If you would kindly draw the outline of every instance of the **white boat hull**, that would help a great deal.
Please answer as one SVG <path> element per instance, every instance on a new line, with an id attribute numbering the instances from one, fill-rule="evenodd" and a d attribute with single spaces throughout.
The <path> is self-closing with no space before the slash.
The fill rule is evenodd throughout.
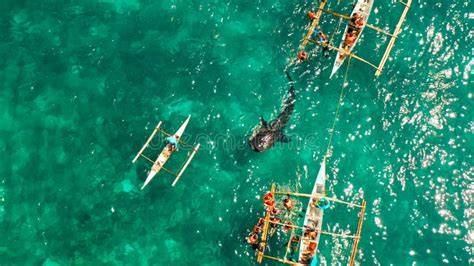
<path id="1" fill-rule="evenodd" d="M 373 0 L 358 0 L 350 16 L 352 18 L 356 12 L 363 16 L 362 17 L 364 24 L 360 29 L 356 39 L 351 47 L 348 49 L 345 48 L 344 45 L 346 37 L 349 31 L 350 21 L 345 29 L 339 48 L 339 52 L 337 53 L 336 57 L 330 77 L 330 78 L 337 72 L 340 67 L 344 62 L 348 54 L 352 52 L 353 49 L 356 45 L 368 20 L 370 13 L 372 8 Z"/>
<path id="2" fill-rule="evenodd" d="M 306 264 L 310 264 L 316 253 L 319 242 L 322 225 L 324 211 L 317 207 L 317 203 L 321 197 L 325 196 L 326 168 L 326 158 L 324 157 L 323 161 L 319 170 L 317 178 L 312 191 L 312 196 L 309 201 L 306 212 L 303 225 L 304 225 L 304 228 L 314 228 L 316 233 L 311 236 L 303 231 L 301 238 L 300 248 L 299 253 L 299 263 Z"/>

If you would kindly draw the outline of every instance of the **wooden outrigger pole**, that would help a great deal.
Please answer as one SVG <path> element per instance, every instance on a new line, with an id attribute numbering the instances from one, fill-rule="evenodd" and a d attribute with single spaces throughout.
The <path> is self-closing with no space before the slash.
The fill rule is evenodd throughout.
<path id="1" fill-rule="evenodd" d="M 195 148 L 193 148 L 193 149 L 187 160 L 183 166 L 182 166 L 180 171 L 179 172 L 176 176 L 175 180 L 173 181 L 172 186 L 174 187 L 182 175 L 185 170 L 186 169 L 193 158 L 198 150 L 200 146 L 200 144 L 199 142 Z"/>
<path id="2" fill-rule="evenodd" d="M 355 237 L 352 249 L 351 254 L 349 261 L 349 265 L 351 266 L 354 265 L 355 259 L 357 253 L 357 249 L 360 239 L 361 231 L 364 219 L 365 210 L 366 206 L 366 202 L 367 201 L 363 200 L 361 210 L 360 212 L 358 225 L 356 233 L 356 237 Z"/>
<path id="3" fill-rule="evenodd" d="M 315 196 L 318 197 L 323 197 L 331 201 L 348 205 L 353 206 L 360 208 L 363 206 L 349 202 L 343 201 L 333 197 L 328 197 L 322 194 L 319 195 Z M 299 197 L 306 197 L 310 198 L 314 197 L 313 195 L 304 193 L 290 192 L 275 192 L 276 195 L 280 194 L 285 195 L 291 195 Z"/>
<path id="4" fill-rule="evenodd" d="M 406 0 L 407 2 L 400 1 L 405 7 L 403 12 L 393 33 L 391 33 L 376 26 L 371 24 L 366 24 L 365 26 L 376 31 L 391 37 L 388 45 L 386 49 L 378 66 L 359 56 L 353 53 L 350 53 L 327 43 L 322 43 L 318 41 L 311 39 L 314 30 L 319 24 L 320 19 L 323 12 L 347 20 L 351 20 L 350 16 L 338 13 L 328 9 L 324 9 L 327 0 L 321 1 L 320 5 L 315 15 L 315 19 L 313 20 L 309 30 L 305 36 L 300 46 L 299 50 L 303 51 L 309 42 L 338 51 L 339 52 L 347 55 L 369 65 L 376 70 L 375 75 L 377 78 L 381 75 L 385 64 L 388 59 L 395 42 L 401 32 L 401 27 L 412 4 L 412 0 Z"/>
<path id="5" fill-rule="evenodd" d="M 404 21 L 408 11 L 409 10 L 411 6 L 412 0 L 407 0 L 407 2 L 405 3 L 401 1 L 400 2 L 405 5 L 405 6 L 404 10 L 396 27 L 391 39 L 390 40 L 388 45 L 376 72 L 375 75 L 377 77 L 381 75 L 382 71 L 383 68 L 394 45 L 395 41 L 398 37 L 401 31 L 401 27 Z"/>
<path id="6" fill-rule="evenodd" d="M 261 245 L 258 248 L 257 262 L 260 263 L 262 262 L 266 246 L 266 242 L 268 235 L 268 230 L 270 222 L 270 214 L 271 213 L 267 212 L 265 218 L 263 230 L 262 235 Z M 275 184 L 273 183 L 271 187 L 271 192 L 274 193 L 275 191 Z"/>
<path id="7" fill-rule="evenodd" d="M 379 70 L 379 68 L 374 64 L 357 55 L 353 53 L 351 53 L 339 48 L 326 43 L 322 43 L 318 41 L 314 40 L 309 40 L 309 42 L 325 47 L 329 47 L 331 49 L 339 51 L 339 52 L 347 54 L 349 57 L 354 58 L 362 62 L 367 64 L 377 70 Z"/>
<path id="8" fill-rule="evenodd" d="M 162 121 L 160 121 L 157 125 L 152 133 L 146 142 L 137 154 L 132 161 L 132 163 L 135 163 L 138 158 L 144 155 L 142 155 L 144 151 L 148 146 L 152 140 L 153 138 L 160 129 L 160 127 L 162 123 Z M 149 160 L 153 163 L 155 162 L 147 157 L 144 157 Z"/>
<path id="9" fill-rule="evenodd" d="M 290 236 L 289 240 L 290 238 L 290 241 L 288 241 L 287 246 L 285 253 L 284 259 L 285 258 L 286 258 L 288 254 L 288 250 L 290 249 L 291 245 L 291 241 L 293 237 L 295 234 L 295 229 L 296 228 L 292 227 Z"/>
<path id="10" fill-rule="evenodd" d="M 331 10 L 323 9 L 321 11 L 335 16 L 346 20 L 350 20 L 350 17 L 346 15 L 335 12 Z M 365 26 L 372 29 L 384 34 L 391 36 L 395 36 L 395 35 L 384 30 L 378 27 L 371 24 L 366 24 Z"/>
<path id="11" fill-rule="evenodd" d="M 297 262 L 290 261 L 285 259 L 282 259 L 280 258 L 267 255 L 261 255 L 265 258 L 277 261 L 283 263 L 292 265 L 296 265 L 300 266 L 304 264 L 302 264 Z"/>
<path id="12" fill-rule="evenodd" d="M 339 234 L 325 231 L 317 229 L 314 230 L 319 233 L 336 237 L 347 238 L 357 238 L 357 235 L 351 235 Z M 271 224 L 279 225 L 292 228 L 293 229 L 299 229 L 303 230 L 305 228 L 303 227 L 297 226 L 279 222 L 276 222 L 270 221 Z M 317 243 L 315 242 L 317 241 L 313 241 L 308 239 L 308 241 Z"/>

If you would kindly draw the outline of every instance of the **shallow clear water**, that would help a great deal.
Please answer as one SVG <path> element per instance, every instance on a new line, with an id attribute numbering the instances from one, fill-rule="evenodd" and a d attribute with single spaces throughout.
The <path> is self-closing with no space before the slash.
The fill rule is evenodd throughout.
<path id="1" fill-rule="evenodd" d="M 0 265 L 89 265 L 93 264 L 160 265 L 254 265 L 255 257 L 243 238 L 263 211 L 260 197 L 273 182 L 310 192 L 326 148 L 344 74 L 345 66 L 334 79 L 328 79 L 333 60 L 315 56 L 310 61 L 288 69 L 296 81 L 297 97 L 296 108 L 286 132 L 294 139 L 290 144 L 279 144 L 261 155 L 251 152 L 244 141 L 262 114 L 267 120 L 276 115 L 288 86 L 283 70 L 295 54 L 307 23 L 306 12 L 313 6 L 303 1 L 127 1 L 7 1 L 0 2 L 0 219 Z M 473 149 L 472 84 L 472 6 L 469 1 L 415 1 L 382 76 L 376 80 L 369 66 L 353 61 L 348 73 L 348 85 L 333 140 L 333 152 L 328 164 L 330 193 L 346 200 L 359 200 L 362 195 L 369 202 L 357 262 L 363 265 L 467 265 L 472 262 Z M 190 141 L 198 140 L 203 146 L 176 187 L 171 187 L 172 177 L 162 173 L 143 191 L 139 190 L 146 176 L 148 166 L 144 160 L 132 165 L 131 160 L 159 120 L 168 131 L 176 130 L 188 114 L 193 115 L 186 132 Z M 393 29 L 403 8 L 393 1 L 376 1 L 370 23 Z M 356 49 L 357 53 L 375 63 L 381 57 L 387 39 L 366 29 Z M 325 216 L 325 230 L 356 229 L 357 214 L 338 205 Z M 346 263 L 349 253 L 344 242 L 321 237 L 320 260 L 329 264 Z M 338 21 L 326 15 L 323 30 L 331 33 Z M 347 14 L 351 5 L 332 3 L 330 7 Z M 181 153 L 172 164 L 178 166 L 185 157 Z"/>

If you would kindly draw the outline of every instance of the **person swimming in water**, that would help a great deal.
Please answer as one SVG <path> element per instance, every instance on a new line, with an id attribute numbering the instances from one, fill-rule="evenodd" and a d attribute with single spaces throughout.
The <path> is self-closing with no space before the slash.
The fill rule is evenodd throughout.
<path id="1" fill-rule="evenodd" d="M 308 55 L 305 51 L 301 51 L 297 54 L 297 58 L 301 61 L 307 60 L 308 59 Z"/>
<path id="2" fill-rule="evenodd" d="M 290 211 L 293 208 L 294 204 L 293 200 L 289 197 L 291 196 L 289 194 L 288 197 L 283 200 L 283 205 L 286 209 Z"/>
<path id="3" fill-rule="evenodd" d="M 311 21 L 317 18 L 316 13 L 312 11 L 309 11 L 307 15 L 308 17 Z"/>
<path id="4" fill-rule="evenodd" d="M 258 234 L 256 233 L 251 232 L 246 238 L 247 243 L 255 250 L 258 248 L 259 244 L 258 240 L 259 240 Z"/>
<path id="5" fill-rule="evenodd" d="M 262 199 L 266 208 L 268 208 L 274 206 L 275 202 L 273 193 L 269 192 L 265 194 Z"/>
<path id="6" fill-rule="evenodd" d="M 319 31 L 317 37 L 318 37 L 318 41 L 322 43 L 325 43 L 327 40 L 327 35 L 325 34 L 321 31 Z"/>

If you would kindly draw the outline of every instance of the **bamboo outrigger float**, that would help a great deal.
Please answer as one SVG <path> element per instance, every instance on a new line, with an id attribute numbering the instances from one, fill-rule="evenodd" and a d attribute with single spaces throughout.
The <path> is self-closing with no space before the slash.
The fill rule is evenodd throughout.
<path id="1" fill-rule="evenodd" d="M 283 263 L 293 265 L 316 265 L 317 260 L 316 255 L 319 242 L 321 235 L 325 235 L 349 239 L 353 239 L 350 257 L 347 264 L 352 266 L 355 262 L 363 224 L 366 205 L 365 200 L 362 200 L 361 204 L 357 204 L 340 200 L 336 198 L 327 196 L 325 191 L 326 169 L 326 158 L 324 158 L 311 194 L 299 193 L 288 191 L 277 191 L 275 184 L 272 184 L 270 193 L 275 196 L 280 195 L 285 195 L 295 197 L 309 198 L 309 202 L 307 207 L 302 226 L 272 220 L 270 211 L 266 212 L 260 241 L 257 252 L 257 262 L 261 264 L 264 259 L 274 260 Z M 360 209 L 356 233 L 353 235 L 342 233 L 323 231 L 322 227 L 322 220 L 324 213 L 330 205 L 330 202 L 343 204 Z M 264 254 L 268 247 L 269 230 L 270 226 L 283 226 L 288 229 L 291 228 L 290 238 L 288 242 L 287 249 L 283 258 Z M 297 232 L 301 233 L 299 240 L 299 245 L 298 260 L 294 261 L 287 258 L 289 248 L 290 244 Z"/>
<path id="2" fill-rule="evenodd" d="M 344 60 L 341 61 L 340 59 L 350 58 L 354 58 L 369 65 L 376 70 L 374 75 L 378 77 L 381 75 L 386 62 L 392 50 L 396 40 L 401 32 L 401 27 L 412 4 L 412 0 L 406 0 L 406 2 L 398 1 L 405 7 L 393 32 L 389 32 L 371 24 L 366 23 L 366 19 L 363 27 L 369 28 L 390 37 L 390 39 L 385 51 L 380 61 L 377 65 L 353 53 L 352 50 L 362 30 L 361 29 L 353 45 L 347 49 L 344 46 L 345 41 L 350 27 L 351 19 L 354 19 L 354 14 L 357 13 L 357 8 L 359 8 L 363 5 L 370 5 L 369 12 L 371 8 L 373 0 L 358 0 L 354 11 L 350 16 L 338 13 L 324 8 L 328 0 L 322 0 L 317 10 L 315 18 L 312 21 L 308 31 L 301 43 L 299 49 L 299 53 L 304 52 L 305 49 L 308 43 L 312 43 L 338 52 L 332 72 L 331 76 L 335 74 Z M 330 42 L 322 42 L 311 38 L 315 29 L 316 29 L 319 24 L 322 13 L 326 13 L 349 21 L 341 45 L 338 47 L 333 46 Z M 365 17 L 368 18 L 368 12 Z"/>
<path id="3" fill-rule="evenodd" d="M 163 122 L 160 121 L 144 145 L 137 154 L 132 161 L 134 164 L 140 156 L 152 164 L 152 168 L 151 168 L 143 185 L 140 189 L 144 189 L 154 177 L 157 173 L 163 170 L 175 176 L 175 180 L 173 181 L 172 186 L 175 186 L 193 158 L 198 150 L 201 144 L 198 144 L 194 147 L 184 142 L 181 138 L 184 132 L 189 121 L 191 116 L 189 115 L 188 117 L 175 134 L 170 134 L 164 131 L 160 127 Z M 164 167 L 164 165 L 168 160 L 172 154 L 178 150 L 178 145 L 191 150 L 187 157 L 186 161 L 177 173 L 170 170 Z M 155 161 L 144 155 L 143 154 L 144 150 L 149 146 L 156 133 L 161 133 L 168 136 L 166 145 L 162 150 L 158 157 Z"/>

